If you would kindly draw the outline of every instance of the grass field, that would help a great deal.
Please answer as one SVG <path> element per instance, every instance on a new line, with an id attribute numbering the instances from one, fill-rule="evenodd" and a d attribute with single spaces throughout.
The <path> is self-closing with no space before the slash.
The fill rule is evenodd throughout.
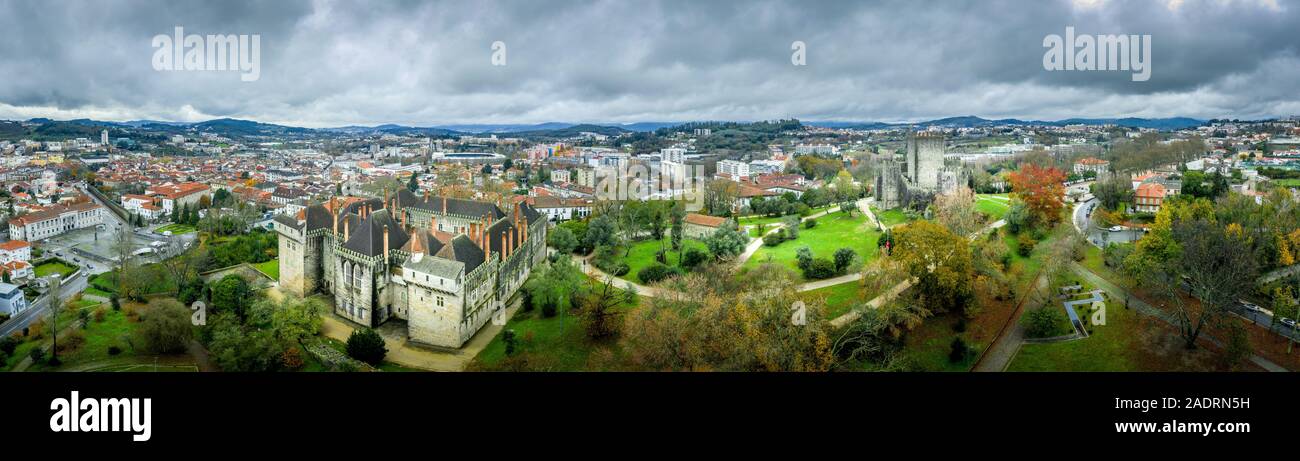
<path id="1" fill-rule="evenodd" d="M 823 299 L 826 304 L 826 319 L 833 319 L 846 313 L 853 308 L 875 297 L 876 293 L 865 291 L 858 281 L 853 281 L 804 292 L 800 294 L 806 302 L 817 299 Z"/>
<path id="2" fill-rule="evenodd" d="M 898 209 L 884 210 L 873 209 L 872 211 L 884 227 L 888 228 L 899 224 L 906 223 L 909 219 L 906 213 Z"/>
<path id="3" fill-rule="evenodd" d="M 59 353 L 61 364 L 58 368 L 51 368 L 45 364 L 33 365 L 29 370 L 36 371 L 48 369 L 53 370 L 61 369 L 99 361 L 118 359 L 135 355 L 127 339 L 132 332 L 134 326 L 123 311 L 115 311 L 107 308 L 103 321 L 96 321 L 92 318 L 88 327 L 81 330 L 85 342 L 74 349 Z M 110 346 L 116 346 L 120 349 L 120 353 L 111 356 L 108 351 Z M 69 333 L 62 333 L 59 337 L 61 341 Z M 60 327 L 67 325 L 61 320 Z"/>
<path id="4" fill-rule="evenodd" d="M 809 229 L 800 229 L 799 236 L 796 240 L 784 242 L 774 247 L 762 246 L 743 266 L 749 268 L 756 267 L 768 261 L 784 265 L 798 272 L 795 255 L 799 247 L 807 246 L 811 249 L 815 258 L 832 258 L 835 251 L 840 248 L 847 247 L 854 249 L 864 262 L 873 260 L 879 252 L 876 243 L 880 233 L 868 224 L 865 215 L 859 213 L 852 217 L 839 213 L 818 218 L 816 227 Z"/>
<path id="5" fill-rule="evenodd" d="M 195 232 L 196 228 L 192 226 L 183 224 L 170 224 L 158 228 L 154 231 L 160 234 L 167 232 L 171 232 L 172 235 L 177 235 Z"/>
<path id="6" fill-rule="evenodd" d="M 1105 325 L 1093 325 L 1091 335 L 1084 339 L 1048 344 L 1025 344 L 1008 367 L 1008 371 L 1140 371 L 1131 351 L 1139 346 L 1136 339 L 1143 334 L 1134 318 L 1138 314 L 1119 305 L 1111 308 L 1108 303 Z M 1088 323 L 1088 317 L 1083 317 L 1084 322 Z"/>
<path id="7" fill-rule="evenodd" d="M 61 277 L 65 278 L 77 269 L 65 263 L 54 261 L 50 261 L 40 264 L 34 268 L 35 277 L 45 277 L 54 274 L 60 274 Z"/>
<path id="8" fill-rule="evenodd" d="M 627 256 L 622 260 L 629 265 L 630 270 L 624 278 L 640 282 L 639 271 L 655 263 L 655 254 L 661 249 L 661 242 L 654 240 L 645 240 L 633 243 Z M 665 237 L 662 244 L 662 248 L 666 249 L 666 259 L 669 266 L 677 266 L 680 252 L 671 250 L 671 242 L 670 237 Z M 703 242 L 691 239 L 682 239 L 682 252 L 694 247 L 707 253 L 707 248 Z"/>
<path id="9" fill-rule="evenodd" d="M 567 311 L 560 315 L 548 318 L 542 316 L 540 308 L 527 312 L 520 310 L 509 321 L 503 330 L 513 330 L 516 335 L 516 349 L 513 355 L 527 364 L 520 364 L 523 368 L 534 371 L 580 371 L 598 369 L 590 363 L 592 352 L 599 350 L 605 350 L 618 355 L 619 347 L 616 341 L 593 341 L 587 336 L 577 311 Z M 509 368 L 502 334 L 498 334 L 476 357 L 469 369 L 500 370 Z M 628 312 L 634 306 L 625 303 L 618 309 L 622 312 Z M 641 297 L 640 303 L 650 302 L 645 297 Z"/>
<path id="10" fill-rule="evenodd" d="M 976 211 L 988 216 L 995 220 L 1002 219 L 1010 208 L 1010 201 L 1007 194 L 977 194 L 975 206 Z"/>
<path id="11" fill-rule="evenodd" d="M 278 258 L 261 263 L 257 263 L 253 265 L 257 270 L 276 280 L 279 280 L 279 269 Z"/>
<path id="12" fill-rule="evenodd" d="M 1288 179 L 1277 179 L 1273 180 L 1273 183 L 1278 186 L 1285 187 L 1300 187 L 1300 178 L 1292 178 Z"/>

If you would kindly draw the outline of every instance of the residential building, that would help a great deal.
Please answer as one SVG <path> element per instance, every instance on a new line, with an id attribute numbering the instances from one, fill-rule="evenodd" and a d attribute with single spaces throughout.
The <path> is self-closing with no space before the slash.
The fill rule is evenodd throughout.
<path id="1" fill-rule="evenodd" d="M 23 291 L 18 286 L 8 283 L 4 283 L 0 282 L 0 313 L 12 316 L 24 311 L 28 308 L 28 304 L 25 298 Z"/>
<path id="2" fill-rule="evenodd" d="M 1165 186 L 1158 182 L 1146 182 L 1139 185 L 1135 193 L 1135 200 L 1134 209 L 1139 212 L 1146 212 L 1153 213 L 1159 211 L 1167 192 Z"/>
<path id="3" fill-rule="evenodd" d="M 736 180 L 750 176 L 750 167 L 748 163 L 732 160 L 722 160 L 717 162 L 717 173 L 727 175 Z"/>
<path id="4" fill-rule="evenodd" d="M 683 233 L 687 238 L 696 239 L 702 239 L 712 234 L 726 222 L 727 218 L 711 216 L 693 213 L 688 213 L 684 219 Z"/>
<path id="5" fill-rule="evenodd" d="M 1086 157 L 1075 162 L 1073 167 L 1073 171 L 1078 174 L 1083 174 L 1086 172 L 1091 171 L 1099 175 L 1108 171 L 1109 165 L 1109 161 L 1104 160 L 1093 157 Z"/>

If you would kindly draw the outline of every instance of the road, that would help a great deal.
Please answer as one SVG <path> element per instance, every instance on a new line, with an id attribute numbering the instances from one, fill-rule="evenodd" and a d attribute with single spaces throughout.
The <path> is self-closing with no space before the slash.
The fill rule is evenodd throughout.
<path id="1" fill-rule="evenodd" d="M 1145 233 L 1140 229 L 1126 229 L 1119 231 L 1111 231 L 1094 227 L 1090 224 L 1090 215 L 1099 202 L 1094 198 L 1087 201 L 1076 204 L 1072 213 L 1072 221 L 1078 232 L 1087 236 L 1087 240 L 1092 244 L 1099 247 L 1104 247 L 1110 243 L 1120 243 L 1133 242 L 1140 239 Z"/>
<path id="2" fill-rule="evenodd" d="M 1238 305 L 1236 305 L 1229 309 L 1235 314 L 1257 325 L 1267 327 L 1271 327 L 1273 322 L 1273 316 L 1267 313 L 1252 311 L 1246 309 Z M 1276 328 L 1269 328 L 1275 333 L 1293 340 L 1300 341 L 1300 331 L 1279 322 Z"/>
<path id="3" fill-rule="evenodd" d="M 34 300 L 28 308 L 9 320 L 0 325 L 0 337 L 8 336 L 23 329 L 35 322 L 48 316 L 48 296 L 42 296 Z M 85 289 L 87 285 L 86 271 L 83 270 L 69 280 L 65 280 L 60 289 L 64 300 L 68 300 Z"/>

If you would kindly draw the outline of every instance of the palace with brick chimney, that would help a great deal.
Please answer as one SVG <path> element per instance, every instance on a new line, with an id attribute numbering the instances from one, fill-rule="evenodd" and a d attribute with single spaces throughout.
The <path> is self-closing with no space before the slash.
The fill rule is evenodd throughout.
<path id="1" fill-rule="evenodd" d="M 396 318 L 407 323 L 409 341 L 442 347 L 459 348 L 501 310 L 522 285 L 535 265 L 545 259 L 546 218 L 524 202 L 501 206 L 495 203 L 415 194 L 404 189 L 383 198 L 334 197 L 324 203 L 310 206 L 293 216 L 276 216 L 275 227 L 279 235 L 280 287 L 302 297 L 317 292 L 333 295 L 335 314 L 370 328 Z"/>

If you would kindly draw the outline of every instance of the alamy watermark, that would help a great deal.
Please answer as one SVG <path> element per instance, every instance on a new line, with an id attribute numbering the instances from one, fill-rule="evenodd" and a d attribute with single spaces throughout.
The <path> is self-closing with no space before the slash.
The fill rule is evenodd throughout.
<path id="1" fill-rule="evenodd" d="M 1048 49 L 1043 56 L 1044 69 L 1050 71 L 1132 71 L 1131 80 L 1137 82 L 1149 81 L 1151 72 L 1152 35 L 1076 35 L 1073 27 L 1066 27 L 1064 37 L 1052 33 L 1044 37 L 1042 46 Z"/>
<path id="2" fill-rule="evenodd" d="M 151 44 L 155 51 L 152 58 L 152 65 L 155 71 L 236 71 L 241 72 L 240 79 L 245 82 L 257 81 L 260 77 L 260 35 L 256 34 L 251 35 L 243 34 L 211 35 L 185 34 L 182 26 L 176 26 L 173 35 L 160 34 L 153 37 Z"/>

